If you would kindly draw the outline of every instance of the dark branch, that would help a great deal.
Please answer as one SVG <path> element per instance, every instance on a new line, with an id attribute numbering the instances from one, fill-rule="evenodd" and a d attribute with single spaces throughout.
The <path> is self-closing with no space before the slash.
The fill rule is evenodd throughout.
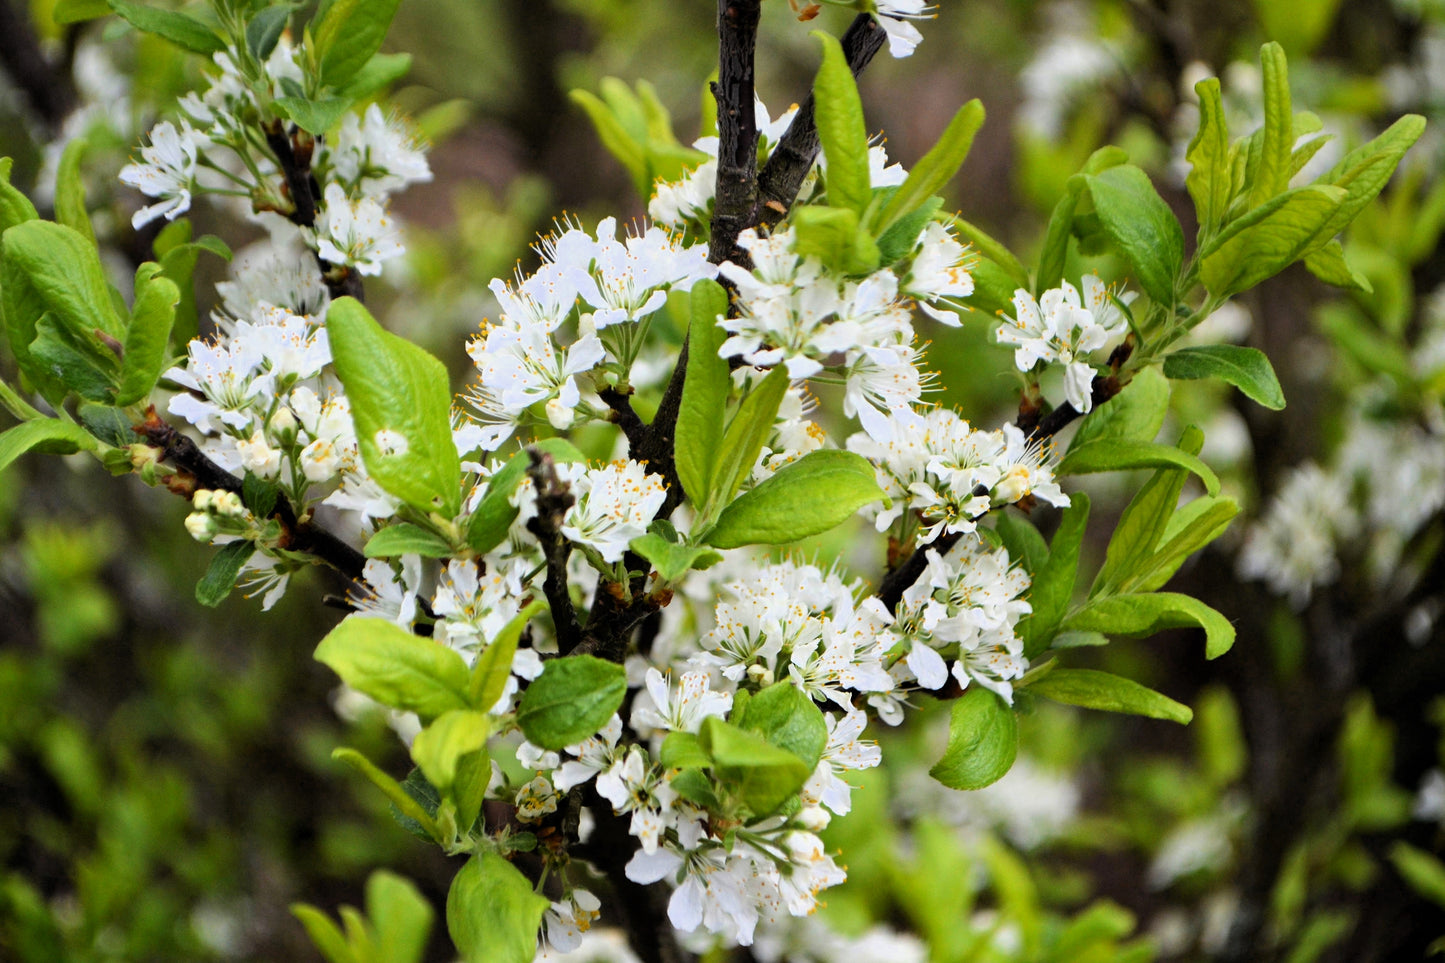
<path id="1" fill-rule="evenodd" d="M 77 95 L 70 75 L 62 66 L 53 64 L 44 56 L 37 38 L 25 13 L 28 4 L 0 0 L 0 64 L 18 89 L 22 91 L 37 115 L 51 128 L 57 128 L 76 105 Z"/>
<path id="2" fill-rule="evenodd" d="M 152 445 L 162 451 L 161 460 L 172 464 L 184 474 L 184 479 L 168 486 L 174 491 L 188 497 L 200 488 L 241 493 L 242 481 L 220 467 L 201 451 L 194 441 L 160 419 L 151 408 L 146 421 L 134 429 Z M 284 496 L 279 496 L 273 515 L 283 526 L 282 548 L 311 555 L 355 582 L 361 580 L 366 559 L 361 553 L 329 532 L 309 522 L 300 523 L 292 506 Z"/>
<path id="3" fill-rule="evenodd" d="M 944 533 L 930 544 L 916 548 L 903 564 L 887 573 L 879 587 L 877 597 L 891 613 L 895 611 L 904 592 L 915 583 L 927 567 L 927 552 L 932 549 L 942 555 L 946 555 L 961 537 L 961 533 Z"/>
<path id="4" fill-rule="evenodd" d="M 308 132 L 279 120 L 272 120 L 262 124 L 267 143 L 277 160 L 292 208 L 286 215 L 295 225 L 305 228 L 314 228 L 318 212 L 317 201 L 319 187 L 312 173 L 311 167 L 315 146 L 314 138 Z M 317 254 L 316 261 L 332 299 L 348 296 L 364 301 L 362 280 L 358 272 L 346 265 L 334 265 Z"/>
<path id="5" fill-rule="evenodd" d="M 715 264 L 744 257 L 736 247 L 737 236 L 751 224 L 757 196 L 757 138 L 754 84 L 754 55 L 761 0 L 718 0 L 719 78 L 712 88 L 718 105 L 719 151 L 715 202 L 711 225 L 710 260 Z"/>
<path id="6" fill-rule="evenodd" d="M 556 630 L 559 652 L 564 656 L 576 649 L 582 636 L 570 595 L 567 577 L 567 563 L 572 547 L 560 531 L 567 511 L 575 502 L 570 490 L 558 477 L 551 455 L 529 448 L 530 466 L 527 471 L 536 491 L 537 515 L 527 523 L 527 528 L 537 539 L 542 549 L 546 563 L 546 574 L 543 588 Z"/>
<path id="7" fill-rule="evenodd" d="M 628 441 L 633 456 L 637 457 L 647 438 L 647 427 L 631 406 L 631 396 L 611 387 L 607 387 L 599 391 L 599 397 L 606 403 L 613 413 L 613 421 L 620 427 Z"/>
<path id="8" fill-rule="evenodd" d="M 750 225 L 771 228 L 786 216 L 819 153 L 820 143 L 814 117 L 815 101 L 811 92 L 800 107 L 788 129 L 758 176 L 756 206 Z M 841 46 L 854 76 L 859 75 L 883 45 L 887 35 L 871 14 L 859 14 L 842 37 Z"/>
<path id="9" fill-rule="evenodd" d="M 1039 418 L 1029 434 L 1030 441 L 1050 438 L 1083 414 L 1070 403 L 1066 402 Z M 1119 393 L 1121 386 L 1117 377 L 1096 375 L 1091 384 L 1091 394 L 1092 406 L 1096 408 L 1105 403 Z"/>

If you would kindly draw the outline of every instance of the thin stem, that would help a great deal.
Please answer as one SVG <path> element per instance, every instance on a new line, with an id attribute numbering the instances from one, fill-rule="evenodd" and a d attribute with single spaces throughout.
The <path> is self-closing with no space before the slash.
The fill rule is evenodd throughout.
<path id="1" fill-rule="evenodd" d="M 551 456 L 536 449 L 527 449 L 530 460 L 528 471 L 536 493 L 537 515 L 527 523 L 528 530 L 538 539 L 546 561 L 546 575 L 543 588 L 556 630 L 559 653 L 565 656 L 576 649 L 581 639 L 581 631 L 571 599 L 567 577 L 567 561 L 571 551 L 571 544 L 560 531 L 566 514 L 575 501 L 568 487 L 558 476 Z"/>

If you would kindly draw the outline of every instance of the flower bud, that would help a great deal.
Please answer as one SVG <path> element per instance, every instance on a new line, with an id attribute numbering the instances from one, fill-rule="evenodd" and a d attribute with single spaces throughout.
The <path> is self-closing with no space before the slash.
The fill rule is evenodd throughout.
<path id="1" fill-rule="evenodd" d="M 158 463 L 162 453 L 161 449 L 155 448 L 146 444 L 139 443 L 130 445 L 128 449 L 131 464 L 134 469 L 140 471 Z"/>
<path id="2" fill-rule="evenodd" d="M 220 515 L 230 517 L 241 517 L 245 512 L 244 505 L 240 496 L 234 492 L 216 492 L 212 502 L 213 510 Z"/>
<path id="3" fill-rule="evenodd" d="M 992 492 L 992 497 L 1002 503 L 1011 504 L 1029 494 L 1032 488 L 1032 480 L 1031 473 L 1027 467 L 1022 465 L 1015 465 L 999 480 Z"/>
<path id="4" fill-rule="evenodd" d="M 186 517 L 185 526 L 192 538 L 199 542 L 210 542 L 217 533 L 217 526 L 212 516 L 204 512 L 193 512 Z M 204 491 L 196 494 L 201 495 Z"/>
<path id="5" fill-rule="evenodd" d="M 215 491 L 208 489 L 199 489 L 195 491 L 193 498 L 193 507 L 198 512 L 206 512 L 211 509 L 213 496 L 217 494 Z"/>
<path id="6" fill-rule="evenodd" d="M 761 664 L 754 663 L 747 668 L 746 673 L 750 680 L 762 687 L 766 687 L 774 682 L 774 674 L 771 669 Z"/>
<path id="7" fill-rule="evenodd" d="M 801 810 L 796 818 L 799 825 L 810 832 L 818 832 L 827 827 L 831 820 L 831 816 L 829 812 L 819 805 L 808 805 Z"/>
<path id="8" fill-rule="evenodd" d="M 268 427 L 273 436 L 279 441 L 289 444 L 294 438 L 298 425 L 296 417 L 289 407 L 283 405 L 273 414 L 269 422 Z"/>
<path id="9" fill-rule="evenodd" d="M 548 420 L 553 427 L 559 430 L 563 430 L 571 426 L 575 417 L 574 409 L 564 404 L 560 398 L 553 398 L 547 402 L 545 407 Z"/>

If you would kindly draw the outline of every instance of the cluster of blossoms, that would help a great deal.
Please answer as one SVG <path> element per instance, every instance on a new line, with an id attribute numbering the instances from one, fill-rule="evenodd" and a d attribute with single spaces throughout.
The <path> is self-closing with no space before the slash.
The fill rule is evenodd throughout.
<path id="1" fill-rule="evenodd" d="M 999 344 L 1015 345 L 1015 362 L 1019 372 L 1032 373 L 1040 362 L 1065 365 L 1065 398 L 1078 412 L 1089 413 L 1093 404 L 1091 387 L 1096 371 L 1089 358 L 1128 330 L 1128 319 L 1124 309 L 1134 296 L 1133 291 L 1116 296 L 1101 279 L 1092 274 L 1082 277 L 1083 295 L 1068 281 L 1047 291 L 1037 300 L 1025 289 L 1016 290 L 1013 300 L 1015 316 L 1004 315 L 996 333 Z"/>
<path id="2" fill-rule="evenodd" d="M 269 213 L 293 211 L 275 155 L 258 147 L 257 119 L 274 111 L 273 102 L 304 81 L 298 50 L 283 36 L 264 63 L 232 47 L 213 55 L 216 69 L 205 92 L 182 98 L 179 124 L 165 120 L 154 127 L 138 161 L 120 171 L 120 180 L 157 201 L 134 214 L 133 225 L 138 228 L 161 217 L 171 221 L 190 209 L 194 195 L 204 193 L 247 199 L 247 215 L 255 216 L 294 247 L 310 249 L 331 265 L 348 267 L 364 275 L 380 274 L 382 263 L 404 252 L 386 205 L 390 194 L 432 177 L 419 139 L 402 118 L 385 116 L 373 103 L 361 118 L 351 113 L 342 122 L 334 142 L 305 138 L 309 169 L 323 189 L 313 223 L 295 225 Z"/>

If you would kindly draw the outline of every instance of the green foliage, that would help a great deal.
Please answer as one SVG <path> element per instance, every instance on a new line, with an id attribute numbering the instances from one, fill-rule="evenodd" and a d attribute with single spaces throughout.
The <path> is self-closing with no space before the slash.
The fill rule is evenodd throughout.
<path id="1" fill-rule="evenodd" d="M 526 449 L 513 455 L 504 466 L 489 479 L 486 492 L 467 522 L 466 539 L 469 548 L 480 554 L 490 551 L 502 543 L 518 514 L 517 508 L 511 504 L 511 498 L 532 460 Z M 563 438 L 537 440 L 528 448 L 551 457 L 556 462 L 572 462 L 585 460 L 583 454 Z"/>
<path id="2" fill-rule="evenodd" d="M 472 857 L 452 881 L 446 904 L 447 927 L 453 942 L 467 963 L 531 963 L 536 951 L 537 932 L 550 901 L 533 891 L 531 883 L 510 863 L 496 853 L 482 853 Z"/>
<path id="3" fill-rule="evenodd" d="M 1155 691 L 1126 678 L 1091 669 L 1054 668 L 1041 676 L 1028 687 L 1028 691 L 1057 702 L 1098 710 L 1139 715 L 1186 724 L 1192 720 L 1193 712 L 1187 707 Z"/>
<path id="4" fill-rule="evenodd" d="M 867 460 L 851 452 L 824 449 L 809 453 L 728 504 L 704 538 L 710 546 L 727 549 L 752 544 L 783 544 L 824 532 L 850 518 L 861 506 L 886 498 L 877 484 L 874 469 Z"/>
<path id="5" fill-rule="evenodd" d="M 796 796 L 814 768 L 794 752 L 773 744 L 762 734 L 740 728 L 715 716 L 709 716 L 703 720 L 698 736 L 698 745 L 711 761 L 713 773 L 721 790 L 754 816 L 766 816 Z M 807 741 L 807 736 L 788 725 L 772 726 L 775 721 L 769 712 L 768 730 L 772 734 Z"/>
<path id="6" fill-rule="evenodd" d="M 384 619 L 353 616 L 343 621 L 324 638 L 316 649 L 315 658 L 332 669 L 349 685 L 385 705 L 405 711 L 414 711 L 425 720 L 433 719 L 449 711 L 470 708 L 468 669 L 459 654 L 444 645 L 415 635 Z"/>
<path id="7" fill-rule="evenodd" d="M 308 45 L 312 56 L 319 65 L 321 82 L 339 89 L 355 77 L 379 50 L 398 8 L 400 0 L 335 0 L 326 5 L 309 29 L 311 41 Z"/>
<path id="8" fill-rule="evenodd" d="M 558 750 L 583 741 L 600 730 L 621 706 L 627 692 L 626 674 L 621 666 L 589 655 L 576 655 L 549 661 L 540 676 L 529 685 L 517 708 L 517 723 L 530 742 L 545 749 Z"/>
<path id="9" fill-rule="evenodd" d="M 1171 354 L 1165 359 L 1164 374 L 1171 379 L 1184 380 L 1217 377 L 1237 387 L 1253 400 L 1267 408 L 1280 411 L 1285 405 L 1283 393 L 1273 369 L 1267 357 L 1257 349 L 1233 345 L 1212 345 L 1181 349 Z"/>
<path id="10" fill-rule="evenodd" d="M 177 11 L 150 6 L 128 0 L 107 0 L 109 7 L 139 31 L 155 35 L 176 45 L 197 54 L 209 55 L 225 50 L 225 43 L 212 27 L 197 18 Z"/>
<path id="11" fill-rule="evenodd" d="M 329 963 L 421 963 L 434 918 L 434 910 L 412 883 L 390 872 L 378 870 L 368 878 L 365 894 L 366 916 L 362 916 L 349 906 L 343 906 L 340 911 L 345 931 L 317 908 L 303 903 L 293 904 L 290 911 L 301 921 L 312 941 Z"/>
<path id="12" fill-rule="evenodd" d="M 242 568 L 255 551 L 254 544 L 243 540 L 224 545 L 213 555 L 205 573 L 195 586 L 195 600 L 206 607 L 215 607 L 228 597 L 233 590 Z"/>
<path id="13" fill-rule="evenodd" d="M 604 77 L 600 84 L 601 97 L 584 90 L 571 90 L 569 97 L 585 111 L 593 125 L 603 146 L 627 169 L 640 196 L 648 197 L 656 180 L 678 180 L 686 169 L 695 167 L 706 158 L 701 152 L 682 146 L 673 132 L 670 114 L 660 100 L 654 87 L 646 81 L 638 81 L 634 89 L 615 77 Z"/>
<path id="14" fill-rule="evenodd" d="M 1165 201 L 1160 197 L 1143 171 L 1133 165 L 1119 165 L 1087 177 L 1087 184 L 1095 212 L 1112 244 L 1131 266 L 1141 287 L 1157 303 L 1172 309 L 1175 299 L 1175 287 L 1183 259 L 1183 230 Z"/>
<path id="15" fill-rule="evenodd" d="M 866 128 L 857 86 L 838 40 L 822 31 L 814 31 L 813 35 L 822 45 L 823 59 L 814 84 L 815 116 L 819 138 L 827 164 L 827 198 L 830 207 L 850 210 L 860 219 L 872 198 Z"/>
<path id="16" fill-rule="evenodd" d="M 694 505 L 703 506 L 712 490 L 720 444 L 723 437 L 723 418 L 730 387 L 727 362 L 717 354 L 726 332 L 716 323 L 728 308 L 728 297 L 721 285 L 710 279 L 696 282 L 690 293 L 691 320 L 689 324 L 687 366 L 676 429 L 675 460 L 679 480 Z"/>
<path id="17" fill-rule="evenodd" d="M 972 685 L 954 702 L 951 712 L 947 751 L 929 771 L 931 776 L 952 789 L 979 789 L 996 782 L 1012 768 L 1018 749 L 1018 724 L 1012 709 L 995 694 L 978 685 Z"/>

